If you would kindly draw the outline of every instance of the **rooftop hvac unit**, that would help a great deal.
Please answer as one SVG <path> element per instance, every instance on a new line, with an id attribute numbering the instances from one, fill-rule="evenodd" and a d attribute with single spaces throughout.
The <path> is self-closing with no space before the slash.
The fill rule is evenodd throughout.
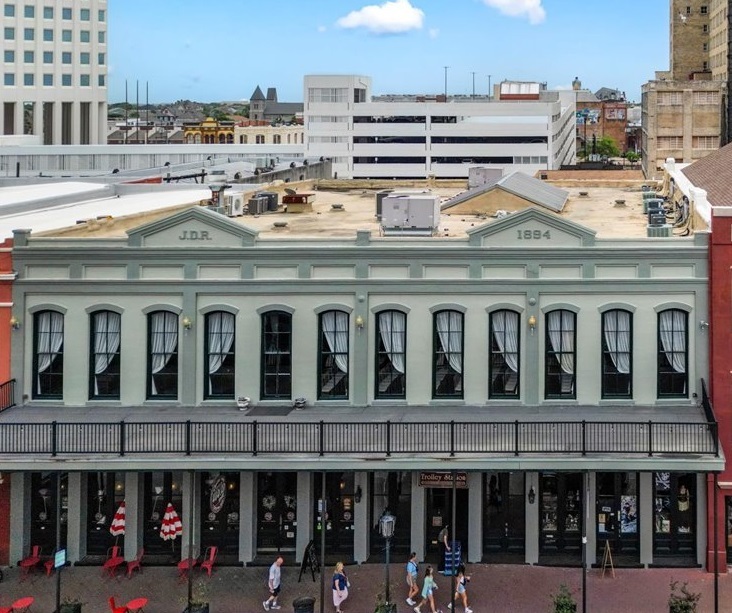
<path id="1" fill-rule="evenodd" d="M 225 214 L 229 217 L 237 217 L 243 215 L 243 210 L 244 204 L 242 195 L 225 195 Z"/>
<path id="2" fill-rule="evenodd" d="M 417 194 L 395 194 L 385 197 L 382 202 L 382 214 L 381 225 L 385 235 L 431 235 L 439 225 L 440 215 L 440 198 L 429 192 Z"/>
<path id="3" fill-rule="evenodd" d="M 649 225 L 647 227 L 647 237 L 654 237 L 663 238 L 672 236 L 672 226 L 668 224 L 661 225 L 655 225 L 657 226 Z"/>
<path id="4" fill-rule="evenodd" d="M 267 198 L 259 196 L 248 199 L 248 211 L 250 215 L 259 215 L 265 213 L 267 210 Z"/>
<path id="5" fill-rule="evenodd" d="M 274 212 L 278 210 L 278 194 L 275 192 L 258 192 L 255 197 L 267 197 L 267 210 Z"/>
<path id="6" fill-rule="evenodd" d="M 663 206 L 664 200 L 660 198 L 654 198 L 650 199 L 643 199 L 643 213 L 647 213 L 653 208 L 662 208 Z"/>
<path id="7" fill-rule="evenodd" d="M 648 218 L 648 226 L 660 226 L 665 225 L 666 218 L 665 214 L 649 213 Z"/>
<path id="8" fill-rule="evenodd" d="M 658 194 L 654 191 L 646 191 L 642 192 L 642 198 L 643 200 L 654 199 L 658 199 Z"/>

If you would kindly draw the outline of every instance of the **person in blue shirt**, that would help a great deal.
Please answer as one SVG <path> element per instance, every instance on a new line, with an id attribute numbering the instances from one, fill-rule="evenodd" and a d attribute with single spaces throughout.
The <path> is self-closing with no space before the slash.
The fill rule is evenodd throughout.
<path id="1" fill-rule="evenodd" d="M 332 582 L 333 601 L 335 608 L 335 613 L 343 613 L 340 607 L 343 602 L 348 598 L 348 589 L 350 584 L 344 571 L 344 567 L 343 562 L 337 562 L 334 570 Z"/>
<path id="2" fill-rule="evenodd" d="M 427 566 L 421 594 L 422 595 L 422 599 L 419 605 L 417 605 L 412 609 L 417 613 L 421 613 L 421 607 L 427 602 L 429 602 L 431 613 L 442 613 L 436 610 L 434 599 L 434 591 L 436 591 L 438 587 L 434 579 L 432 566 Z"/>
<path id="3" fill-rule="evenodd" d="M 406 580 L 409 587 L 408 595 L 406 599 L 407 604 L 411 606 L 417 605 L 414 598 L 419 593 L 418 580 L 418 565 L 416 552 L 412 552 L 406 566 Z"/>

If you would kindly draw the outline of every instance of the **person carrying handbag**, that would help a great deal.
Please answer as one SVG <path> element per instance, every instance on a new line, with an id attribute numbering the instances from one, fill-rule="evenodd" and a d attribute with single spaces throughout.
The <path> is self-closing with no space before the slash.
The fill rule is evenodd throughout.
<path id="1" fill-rule="evenodd" d="M 332 583 L 333 601 L 335 608 L 335 613 L 344 613 L 340 605 L 348 598 L 348 588 L 350 587 L 350 583 L 344 571 L 344 567 L 343 562 L 337 562 L 334 569 Z"/>

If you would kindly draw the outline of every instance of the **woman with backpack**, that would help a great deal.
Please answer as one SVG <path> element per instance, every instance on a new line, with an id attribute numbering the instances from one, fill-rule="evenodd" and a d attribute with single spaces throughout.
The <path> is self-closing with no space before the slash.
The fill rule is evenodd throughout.
<path id="1" fill-rule="evenodd" d="M 407 584 L 409 587 L 408 595 L 406 599 L 407 604 L 411 606 L 417 605 L 414 598 L 419 593 L 418 580 L 418 565 L 416 552 L 412 552 L 406 566 L 407 573 L 406 578 Z"/>

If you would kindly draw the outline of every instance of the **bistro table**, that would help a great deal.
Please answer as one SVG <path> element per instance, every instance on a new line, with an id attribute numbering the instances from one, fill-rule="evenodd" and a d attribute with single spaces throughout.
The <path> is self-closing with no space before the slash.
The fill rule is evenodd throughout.
<path id="1" fill-rule="evenodd" d="M 148 598 L 141 597 L 129 601 L 126 605 L 129 613 L 144 613 L 144 606 L 146 606 L 148 602 Z"/>

